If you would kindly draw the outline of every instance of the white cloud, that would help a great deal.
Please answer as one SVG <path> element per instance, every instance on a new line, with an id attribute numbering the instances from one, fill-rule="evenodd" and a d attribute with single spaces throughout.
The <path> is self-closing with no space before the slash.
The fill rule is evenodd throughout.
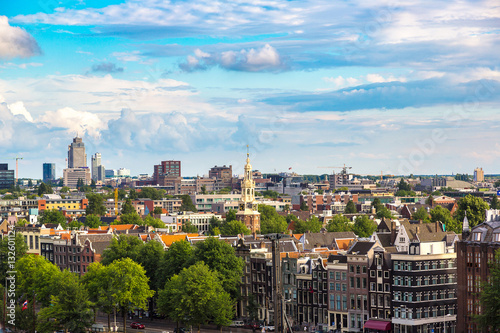
<path id="1" fill-rule="evenodd" d="M 48 111 L 37 119 L 38 122 L 46 123 L 49 128 L 61 127 L 67 130 L 68 132 L 81 135 L 85 133 L 93 137 L 98 137 L 101 131 L 105 126 L 101 119 L 95 114 L 88 112 L 75 110 L 69 107 L 65 107 L 56 111 Z"/>
<path id="2" fill-rule="evenodd" d="M 0 59 L 22 58 L 26 58 L 40 54 L 41 50 L 34 38 L 23 29 L 18 27 L 13 27 L 9 25 L 8 18 L 5 16 L 0 16 Z"/>
<path id="3" fill-rule="evenodd" d="M 24 106 L 24 104 L 22 101 L 18 101 L 7 106 L 13 115 L 23 115 L 29 122 L 33 122 L 33 119 L 31 115 L 26 109 Z"/>

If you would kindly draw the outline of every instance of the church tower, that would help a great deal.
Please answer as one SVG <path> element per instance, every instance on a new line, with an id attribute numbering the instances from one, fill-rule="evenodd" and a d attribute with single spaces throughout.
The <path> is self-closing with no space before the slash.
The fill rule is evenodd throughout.
<path id="1" fill-rule="evenodd" d="M 241 198 L 239 202 L 239 209 L 236 215 L 237 220 L 241 221 L 252 233 L 255 232 L 260 231 L 260 214 L 258 211 L 258 206 L 255 200 L 255 183 L 253 179 L 252 171 L 252 167 L 250 162 L 249 154 L 247 150 L 247 155 L 246 164 L 244 168 L 244 178 L 241 185 Z"/>

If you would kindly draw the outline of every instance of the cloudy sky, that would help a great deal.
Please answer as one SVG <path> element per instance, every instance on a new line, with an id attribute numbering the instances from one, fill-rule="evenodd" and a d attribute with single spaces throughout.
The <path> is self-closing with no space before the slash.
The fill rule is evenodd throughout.
<path id="1" fill-rule="evenodd" d="M 293 170 L 299 173 L 322 174 L 331 170 L 317 167 L 350 165 L 353 172 L 364 174 L 432 174 L 471 173 L 478 165 L 488 173 L 500 173 L 500 35 L 500 7 L 496 0 L 474 1 L 396 0 L 392 1 L 272 0 L 192 0 L 188 1 L 134 0 L 35 0 L 4 1 L 0 6 L 0 161 L 15 166 L 14 156 L 22 156 L 19 167 L 21 177 L 41 178 L 43 162 L 56 162 L 58 176 L 62 176 L 68 145 L 77 133 L 84 138 L 88 156 L 100 151 L 106 168 L 129 168 L 133 174 L 152 173 L 154 164 L 170 159 L 181 160 L 183 176 L 204 175 L 213 165 L 232 164 L 236 173 L 241 173 L 248 143 L 254 168 L 266 172 Z"/>

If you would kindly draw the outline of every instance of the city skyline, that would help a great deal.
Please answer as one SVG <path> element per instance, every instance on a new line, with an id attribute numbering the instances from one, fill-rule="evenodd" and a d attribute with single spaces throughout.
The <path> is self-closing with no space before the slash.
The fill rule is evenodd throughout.
<path id="1" fill-rule="evenodd" d="M 103 165 L 110 169 L 129 168 L 133 175 L 153 172 L 153 166 L 163 160 L 178 160 L 183 162 L 183 175 L 195 176 L 215 165 L 233 165 L 234 173 L 242 174 L 246 147 L 249 143 L 253 166 L 265 173 L 291 170 L 301 174 L 323 174 L 331 171 L 317 167 L 350 165 L 354 174 L 431 174 L 472 173 L 476 167 L 482 167 L 486 174 L 499 174 L 500 139 L 496 131 L 500 125 L 500 73 L 497 52 L 500 42 L 497 24 L 500 13 L 494 2 L 352 2 L 332 3 L 319 0 L 296 2 L 278 0 L 267 3 L 256 1 L 213 2 L 202 0 L 179 2 L 120 0 L 100 1 L 89 0 L 77 2 L 25 1 L 4 4 L 0 21 L 0 163 L 8 163 L 11 170 L 16 162 L 7 158 L 21 156 L 19 178 L 42 178 L 42 163 L 56 163 L 56 176 L 62 176 L 68 145 L 77 133 L 83 138 L 88 156 L 101 152 Z"/>

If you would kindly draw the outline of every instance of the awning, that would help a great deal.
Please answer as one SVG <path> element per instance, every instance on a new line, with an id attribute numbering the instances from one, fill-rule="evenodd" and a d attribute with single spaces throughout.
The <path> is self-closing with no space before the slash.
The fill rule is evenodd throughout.
<path id="1" fill-rule="evenodd" d="M 365 322 L 364 327 L 366 329 L 372 329 L 384 331 L 388 331 L 391 330 L 391 322 L 381 321 L 371 320 L 367 320 L 369 321 Z"/>

